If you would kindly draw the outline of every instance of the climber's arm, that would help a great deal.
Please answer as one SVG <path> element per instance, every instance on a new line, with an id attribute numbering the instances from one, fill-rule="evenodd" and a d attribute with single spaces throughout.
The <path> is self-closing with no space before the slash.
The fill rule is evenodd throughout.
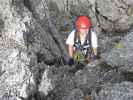
<path id="1" fill-rule="evenodd" d="M 96 55 L 97 55 L 97 48 L 92 48 L 93 50 L 93 54 Z"/>
<path id="2" fill-rule="evenodd" d="M 69 57 L 72 58 L 74 57 L 74 49 L 73 45 L 68 45 L 68 49 Z"/>

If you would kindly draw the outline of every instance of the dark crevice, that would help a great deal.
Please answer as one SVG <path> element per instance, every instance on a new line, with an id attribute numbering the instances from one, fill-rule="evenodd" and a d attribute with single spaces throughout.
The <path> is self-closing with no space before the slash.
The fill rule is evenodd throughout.
<path id="1" fill-rule="evenodd" d="M 0 16 L 0 32 L 1 34 L 3 27 L 4 29 L 4 22 L 1 18 L 1 14 Z M 2 36 L 0 33 L 1 36 L 0 37 Z"/>
<path id="2" fill-rule="evenodd" d="M 62 55 L 66 55 L 66 51 L 65 46 L 62 46 L 65 44 L 62 44 L 62 39 L 61 41 L 59 34 L 58 36 L 59 33 L 55 26 L 51 23 L 53 22 L 49 23 L 49 32 L 51 36 L 60 50 L 60 51 Z M 64 47 L 64 48 L 63 49 L 63 47 Z"/>
<path id="3" fill-rule="evenodd" d="M 99 64 L 101 71 L 103 71 L 108 72 L 106 71 L 112 70 L 112 66 L 108 65 L 107 62 L 104 61 Z"/>
<path id="4" fill-rule="evenodd" d="M 51 32 L 51 31 L 50 29 L 49 34 L 50 32 L 53 39 L 59 49 L 62 55 L 63 53 L 63 52 L 62 48 L 60 44 L 60 42 L 57 37 L 56 39 L 52 34 L 53 34 L 55 34 Z"/>
<path id="5" fill-rule="evenodd" d="M 58 34 L 59 33 L 56 28 L 52 23 L 49 17 L 48 19 L 47 17 L 48 21 L 50 21 L 50 22 L 48 26 L 48 30 L 50 34 L 50 35 L 55 42 L 58 47 L 60 50 L 61 54 L 65 55 L 65 53 L 63 52 L 65 52 L 63 48 L 62 47 L 61 42 L 62 44 L 61 39 L 57 38 L 55 37 L 57 37 L 56 34 Z M 30 11 L 33 13 L 33 17 L 38 21 L 39 24 L 43 21 L 39 21 L 39 20 L 36 16 L 38 15 L 35 15 L 30 2 L 29 0 L 24 0 L 24 4 L 29 10 Z M 55 55 L 52 51 L 51 49 L 50 52 L 51 52 L 53 56 L 58 56 L 56 55 Z M 42 24 L 41 26 L 39 25 L 39 27 L 43 28 Z M 44 11 L 46 8 L 44 7 Z M 47 13 L 47 12 L 48 11 L 44 12 Z M 44 4 L 42 5 L 44 6 Z M 43 3 L 43 2 L 42 1 L 42 3 Z M 42 30 L 42 32 L 43 32 L 43 31 Z M 54 34 L 55 34 L 56 35 L 54 35 Z"/>
<path id="6" fill-rule="evenodd" d="M 23 1 L 25 6 L 26 7 L 27 7 L 29 11 L 33 12 L 32 11 L 32 7 L 30 1 L 31 0 L 25 0 Z"/>
<path id="7" fill-rule="evenodd" d="M 114 23 L 114 21 L 110 20 L 108 17 L 104 16 L 98 11 L 97 7 L 97 5 L 95 9 L 96 11 L 96 15 L 100 15 L 101 16 L 107 21 L 111 23 Z M 97 16 L 97 18 L 98 18 L 98 17 Z"/>
<path id="8" fill-rule="evenodd" d="M 43 61 L 44 62 L 48 65 L 54 65 L 56 61 L 54 60 L 56 59 L 51 60 L 53 59 L 47 60 L 45 56 L 45 55 L 38 52 L 39 53 L 36 53 L 37 58 L 37 62 L 40 63 Z"/>
<path id="9" fill-rule="evenodd" d="M 42 93 L 38 91 L 39 92 L 34 93 L 36 94 L 30 95 L 24 100 L 47 100 L 45 98 L 45 94 Z"/>
<path id="10" fill-rule="evenodd" d="M 99 17 L 100 13 L 97 8 L 97 2 L 95 2 L 95 13 L 96 19 L 98 23 L 100 28 L 101 28 L 102 32 L 105 32 L 104 28 L 101 27 L 101 25 Z"/>
<path id="11" fill-rule="evenodd" d="M 49 66 L 54 65 L 56 66 L 54 67 L 58 67 L 60 65 L 64 65 L 65 63 L 64 57 L 54 57 L 53 59 L 49 59 L 49 61 L 45 56 L 45 55 L 38 52 L 37 54 L 36 52 L 37 60 L 38 63 L 44 62 L 46 65 L 51 65 Z"/>

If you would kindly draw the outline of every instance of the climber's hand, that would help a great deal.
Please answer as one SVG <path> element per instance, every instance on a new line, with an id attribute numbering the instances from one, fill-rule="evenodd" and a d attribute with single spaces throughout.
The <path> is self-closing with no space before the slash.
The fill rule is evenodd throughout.
<path id="1" fill-rule="evenodd" d="M 74 59 L 73 58 L 69 58 L 68 65 L 74 65 Z"/>
<path id="2" fill-rule="evenodd" d="M 92 62 L 93 61 L 97 59 L 97 55 L 92 55 L 91 58 Z"/>

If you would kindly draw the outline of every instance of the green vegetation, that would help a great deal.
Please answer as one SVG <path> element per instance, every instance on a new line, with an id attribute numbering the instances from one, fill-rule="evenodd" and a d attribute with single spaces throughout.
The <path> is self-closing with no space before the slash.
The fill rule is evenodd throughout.
<path id="1" fill-rule="evenodd" d="M 124 46 L 122 42 L 120 42 L 116 44 L 115 47 L 119 49 L 124 48 Z"/>

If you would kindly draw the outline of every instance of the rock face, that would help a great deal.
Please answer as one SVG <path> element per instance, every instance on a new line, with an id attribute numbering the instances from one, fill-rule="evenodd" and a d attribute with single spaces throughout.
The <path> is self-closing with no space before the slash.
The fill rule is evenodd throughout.
<path id="1" fill-rule="evenodd" d="M 120 41 L 116 44 L 112 50 L 111 49 L 109 53 L 104 55 L 103 57 L 107 63 L 113 67 L 121 67 L 122 70 L 128 71 L 132 72 L 132 68 L 133 64 L 132 61 L 133 57 L 132 52 L 133 48 L 132 44 L 133 42 L 132 40 L 133 34 L 131 31 L 131 33 L 127 35 Z"/>
<path id="2" fill-rule="evenodd" d="M 132 91 L 133 93 L 132 89 L 133 89 L 132 85 L 133 83 L 129 82 L 123 82 L 121 83 L 120 83 L 108 85 L 104 87 L 103 88 L 99 93 L 95 100 L 132 100 L 133 98 L 133 96 Z"/>
<path id="3" fill-rule="evenodd" d="M 116 1 L 112 0 L 104 1 L 106 0 L 81 0 L 83 1 L 75 0 L 42 0 L 38 1 L 32 0 L 1 0 L 0 3 L 0 100 L 67 100 L 89 100 L 86 98 L 97 100 L 125 100 L 132 99 L 132 82 L 126 82 L 133 80 L 132 75 L 133 77 L 132 68 L 133 64 L 132 61 L 133 57 L 132 52 L 133 48 L 132 44 L 133 42 L 133 31 L 131 30 L 127 33 L 122 36 L 121 34 L 116 36 L 105 34 L 100 33 L 99 38 L 99 44 L 102 50 L 102 59 L 100 59 L 98 63 L 94 62 L 94 66 L 90 65 L 85 66 L 77 65 L 69 66 L 64 63 L 67 58 L 67 49 L 65 43 L 67 37 L 69 32 L 74 28 L 74 22 L 78 15 L 89 15 L 92 20 L 94 28 L 97 32 L 98 29 L 106 31 L 117 31 L 121 32 L 130 28 L 132 28 L 133 18 L 133 4 L 132 0 L 120 0 Z"/>
<path id="4" fill-rule="evenodd" d="M 69 95 L 67 99 L 68 100 L 84 100 L 84 96 L 83 92 L 79 89 L 74 89 Z"/>
<path id="5" fill-rule="evenodd" d="M 81 14 L 89 15 L 91 18 L 95 27 L 97 27 L 97 26 L 106 31 L 124 31 L 130 28 L 131 28 L 132 24 L 133 16 L 133 9 L 132 4 L 133 4 L 131 0 L 118 0 L 120 1 L 111 0 L 105 1 L 107 0 L 84 0 L 80 1 L 76 0 L 61 0 L 55 1 L 57 0 L 53 0 L 49 2 L 54 4 L 57 5 L 55 9 L 58 9 L 60 11 L 67 11 L 73 14 L 74 15 L 83 15 Z"/>
<path id="6" fill-rule="evenodd" d="M 104 29 L 108 28 L 106 29 L 115 30 L 125 30 L 130 28 L 130 27 L 133 23 L 132 24 L 133 16 L 133 9 L 131 5 L 132 5 L 132 1 L 128 0 L 127 1 L 125 0 L 120 1 L 108 0 L 109 1 L 103 0 L 99 0 L 95 1 L 97 2 L 97 12 L 100 14 L 98 15 L 100 20 L 98 21 L 101 23 L 101 27 L 105 28 Z M 129 3 L 130 1 L 130 5 Z M 105 24 L 106 22 L 106 26 Z"/>
<path id="7" fill-rule="evenodd" d="M 7 93 L 9 93 L 9 95 L 14 95 L 14 96 L 16 95 L 24 97 L 27 97 L 26 88 L 27 90 L 27 85 L 31 83 L 29 83 L 29 78 L 30 80 L 32 75 L 30 71 L 31 70 L 29 70 L 27 65 L 29 64 L 29 59 L 28 59 L 26 54 L 22 52 L 21 53 L 16 49 L 8 49 L 8 51 L 2 52 L 4 53 L 0 55 L 7 54 L 5 58 L 6 59 L 0 62 L 2 62 L 1 67 L 2 67 L 1 70 L 1 76 L 0 85 L 1 89 L 0 93 L 2 95 L 0 95 L 1 97 L 5 95 Z M 11 54 L 8 54 L 9 53 Z"/>
<path id="8" fill-rule="evenodd" d="M 13 100 L 14 97 L 14 100 L 19 100 L 21 96 L 22 97 L 25 98 L 28 96 L 27 92 L 27 88 L 29 85 L 30 84 L 34 83 L 32 73 L 31 73 L 29 68 L 28 67 L 30 64 L 30 59 L 27 55 L 25 41 L 24 43 L 23 35 L 26 31 L 26 28 L 25 23 L 28 23 L 29 25 L 31 18 L 31 14 L 24 8 L 23 3 L 21 6 L 21 2 L 18 3 L 20 3 L 20 7 L 22 6 L 23 8 L 21 10 L 21 15 L 18 11 L 21 9 L 18 7 L 17 8 L 14 4 L 19 2 L 12 2 L 8 0 L 7 1 L 1 0 L 0 3 L 0 12 L 1 26 L 0 49 L 0 60 L 1 64 L 0 69 L 0 98 L 2 98 L 2 100 L 5 98 L 6 95 L 7 99 L 7 100 L 9 99 Z"/>
<path id="9" fill-rule="evenodd" d="M 39 87 L 39 91 L 43 93 L 44 95 L 48 95 L 48 91 L 52 90 L 54 87 L 53 87 L 51 78 L 48 77 L 48 74 L 49 70 L 47 68 L 43 74 L 41 82 Z"/>

